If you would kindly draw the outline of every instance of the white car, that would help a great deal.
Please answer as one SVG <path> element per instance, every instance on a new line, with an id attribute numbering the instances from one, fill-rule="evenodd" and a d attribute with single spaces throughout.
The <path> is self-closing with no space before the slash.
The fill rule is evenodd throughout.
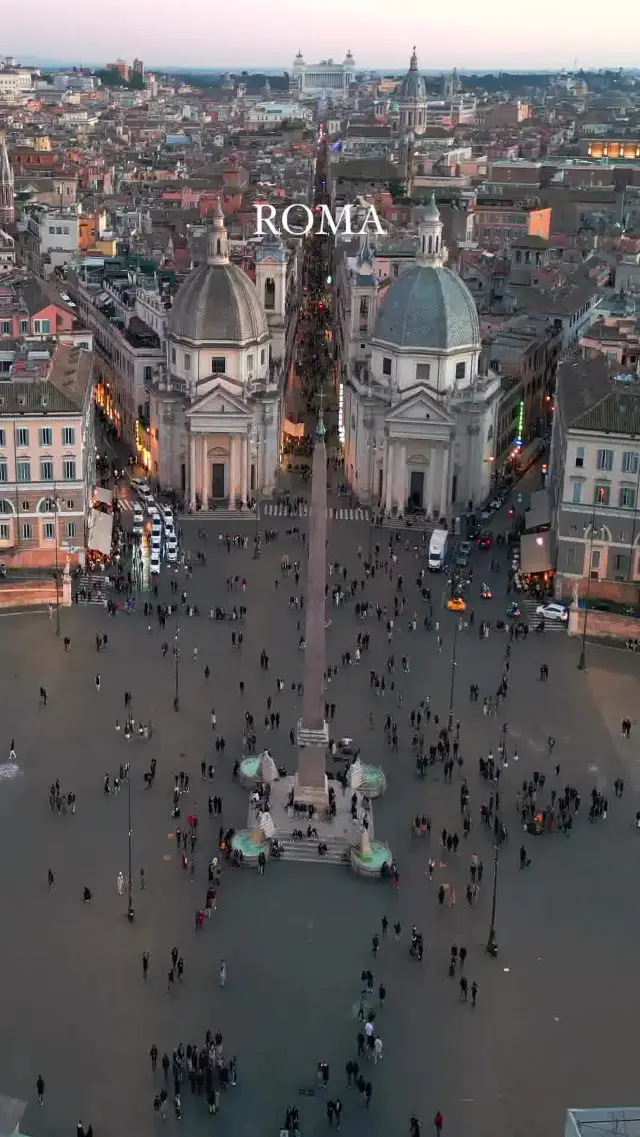
<path id="1" fill-rule="evenodd" d="M 544 619 L 555 621 L 559 620 L 565 623 L 568 619 L 568 611 L 563 605 L 556 603 L 550 603 L 546 605 L 538 605 L 536 609 L 536 615 Z"/>
<path id="2" fill-rule="evenodd" d="M 134 514 L 133 521 L 133 531 L 134 535 L 142 535 L 144 528 L 144 517 L 140 514 Z"/>
<path id="3" fill-rule="evenodd" d="M 178 559 L 178 546 L 177 541 L 168 540 L 166 547 L 167 560 L 171 563 L 175 563 Z"/>
<path id="4" fill-rule="evenodd" d="M 163 504 L 161 507 L 161 509 L 165 522 L 171 522 L 173 525 L 173 512 L 170 506 Z"/>
<path id="5" fill-rule="evenodd" d="M 152 550 L 150 561 L 150 570 L 152 575 L 157 575 L 160 571 L 161 563 L 160 554 L 159 550 Z"/>

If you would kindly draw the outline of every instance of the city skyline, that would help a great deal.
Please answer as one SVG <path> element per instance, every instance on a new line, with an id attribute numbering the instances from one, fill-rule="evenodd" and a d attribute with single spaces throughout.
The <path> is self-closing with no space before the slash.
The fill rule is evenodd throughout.
<path id="1" fill-rule="evenodd" d="M 638 64 L 633 37 L 620 39 L 619 27 L 633 27 L 635 16 L 631 0 L 622 0 L 613 23 L 596 26 L 584 24 L 578 0 L 571 0 L 558 8 L 548 0 L 536 9 L 533 22 L 530 9 L 510 5 L 506 0 L 493 0 L 489 10 L 464 0 L 454 9 L 427 10 L 416 0 L 405 0 L 391 23 L 382 4 L 376 9 L 358 0 L 346 10 L 335 0 L 323 5 L 321 25 L 313 12 L 302 13 L 288 0 L 273 1 L 267 14 L 254 0 L 249 0 L 240 27 L 225 28 L 222 40 L 205 0 L 191 0 L 188 26 L 181 10 L 167 3 L 157 6 L 149 0 L 138 0 L 133 6 L 122 0 L 115 0 L 107 27 L 96 10 L 80 8 L 79 0 L 50 0 L 45 56 L 50 63 L 90 62 L 91 66 L 121 56 L 142 56 L 149 67 L 196 68 L 289 68 L 298 49 L 310 63 L 331 57 L 338 62 L 350 47 L 360 68 L 395 70 L 405 67 L 415 42 L 421 66 L 425 71 L 458 68 L 468 70 L 550 70 L 577 67 L 633 67 Z M 4 50 L 18 57 L 39 58 L 32 30 L 39 25 L 37 0 L 26 0 L 22 7 L 4 13 Z M 78 41 L 70 50 L 69 19 L 82 16 Z M 272 37 L 264 37 L 267 23 L 278 33 Z M 189 34 L 189 27 L 199 30 L 196 37 Z"/>

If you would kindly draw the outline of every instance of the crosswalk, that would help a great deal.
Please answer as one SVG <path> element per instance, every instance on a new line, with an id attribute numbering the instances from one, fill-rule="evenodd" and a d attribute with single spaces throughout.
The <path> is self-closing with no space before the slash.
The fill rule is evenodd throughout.
<path id="1" fill-rule="evenodd" d="M 535 612 L 539 602 L 532 597 L 524 594 L 519 594 L 516 601 L 524 619 L 532 629 L 540 622 L 540 616 Z M 562 632 L 566 631 L 566 623 L 559 620 L 553 620 L 545 619 L 545 634 L 549 632 Z"/>
<path id="2" fill-rule="evenodd" d="M 220 508 L 209 511 L 199 511 L 194 514 L 187 514 L 182 516 L 181 520 L 191 520 L 200 522 L 209 521 L 224 521 L 251 522 L 256 523 L 256 511 L 249 509 L 238 509 Z M 260 518 L 275 517 L 285 518 L 293 523 L 297 520 L 307 518 L 310 512 L 308 503 L 303 503 L 290 512 L 288 507 L 284 503 L 270 502 L 263 502 L 260 507 Z M 339 507 L 327 506 L 327 516 L 329 520 L 338 521 L 350 521 L 369 522 L 370 511 L 363 507 Z"/>

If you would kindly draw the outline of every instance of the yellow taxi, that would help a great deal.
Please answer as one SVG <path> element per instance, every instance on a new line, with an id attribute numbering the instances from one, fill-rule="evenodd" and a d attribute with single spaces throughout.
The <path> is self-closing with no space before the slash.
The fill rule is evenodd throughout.
<path id="1" fill-rule="evenodd" d="M 453 597 L 448 600 L 446 604 L 447 609 L 454 612 L 464 612 L 466 609 L 466 602 L 460 597 Z"/>

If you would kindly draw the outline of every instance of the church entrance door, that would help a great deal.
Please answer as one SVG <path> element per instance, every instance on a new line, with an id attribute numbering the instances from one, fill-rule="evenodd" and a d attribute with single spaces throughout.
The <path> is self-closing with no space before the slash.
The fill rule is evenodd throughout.
<path id="1" fill-rule="evenodd" d="M 225 463 L 212 463 L 212 498 L 219 501 L 225 497 Z"/>
<path id="2" fill-rule="evenodd" d="M 424 509 L 424 472 L 415 470 L 410 472 L 409 511 L 417 512 Z"/>

